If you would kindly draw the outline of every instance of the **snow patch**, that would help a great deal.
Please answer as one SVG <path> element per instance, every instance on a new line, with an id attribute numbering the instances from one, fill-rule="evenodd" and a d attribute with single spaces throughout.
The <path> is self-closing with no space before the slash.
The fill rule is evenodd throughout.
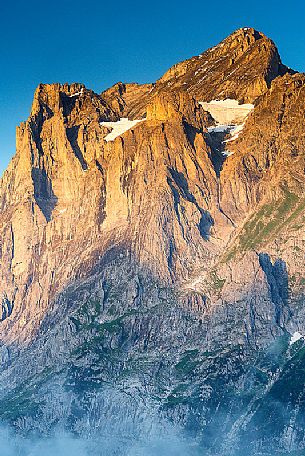
<path id="1" fill-rule="evenodd" d="M 290 342 L 289 341 L 290 346 L 294 344 L 296 342 L 301 339 L 304 339 L 305 336 L 301 335 L 298 331 L 294 333 L 291 337 Z"/>
<path id="2" fill-rule="evenodd" d="M 240 125 L 219 125 L 208 127 L 208 132 L 211 133 L 226 133 L 230 135 L 231 136 L 227 140 L 223 141 L 225 143 L 233 141 L 238 138 L 239 135 L 243 129 L 245 124 L 244 123 Z"/>
<path id="3" fill-rule="evenodd" d="M 232 156 L 234 152 L 226 150 L 222 150 L 224 151 L 221 151 L 221 154 L 227 157 L 231 156 L 231 154 Z"/>
<path id="4" fill-rule="evenodd" d="M 231 137 L 223 142 L 227 143 L 236 140 L 239 136 L 244 127 L 245 123 L 243 123 L 243 124 L 235 126 L 234 127 L 230 132 L 231 136 Z"/>
<path id="5" fill-rule="evenodd" d="M 75 93 L 71 95 L 69 95 L 70 98 L 78 96 L 83 94 L 84 89 L 82 87 L 81 91 Z"/>
<path id="6" fill-rule="evenodd" d="M 217 105 L 221 107 L 235 109 L 235 108 L 242 109 L 247 109 L 252 110 L 254 107 L 254 105 L 249 103 L 250 104 L 239 104 L 238 100 L 232 99 L 227 99 L 223 100 L 211 100 L 209 103 L 201 102 L 202 103 L 210 105 Z"/>
<path id="7" fill-rule="evenodd" d="M 243 123 L 248 115 L 254 108 L 254 104 L 239 104 L 238 100 L 230 99 L 226 99 L 224 100 L 213 100 L 209 102 L 199 102 L 204 110 L 208 111 L 218 124 L 239 125 Z"/>
<path id="8" fill-rule="evenodd" d="M 142 122 L 147 119 L 134 120 L 132 121 L 127 118 L 122 118 L 118 121 L 114 122 L 101 122 L 100 125 L 110 128 L 112 128 L 112 131 L 108 134 L 104 138 L 106 142 L 112 141 L 119 136 L 120 136 L 140 122 Z"/>
<path id="9" fill-rule="evenodd" d="M 208 127 L 208 132 L 211 133 L 223 133 L 227 132 L 229 133 L 233 130 L 235 130 L 236 126 L 234 125 L 215 125 L 217 126 Z"/>
<path id="10" fill-rule="evenodd" d="M 226 143 L 236 140 L 243 129 L 245 124 L 244 123 L 240 125 L 219 125 L 208 127 L 208 132 L 211 134 L 217 134 L 221 133 L 222 134 L 224 133 L 230 136 L 228 139 L 222 141 L 222 146 L 223 144 L 224 150 L 220 152 L 222 153 L 221 154 L 228 157 L 229 156 L 233 154 L 234 152 L 227 150 L 226 149 Z"/>

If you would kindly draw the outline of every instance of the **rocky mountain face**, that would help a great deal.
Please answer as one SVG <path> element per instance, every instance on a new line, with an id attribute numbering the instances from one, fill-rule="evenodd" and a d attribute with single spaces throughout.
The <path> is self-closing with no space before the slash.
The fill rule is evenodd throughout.
<path id="1" fill-rule="evenodd" d="M 118 84 L 98 95 L 81 84 L 40 84 L 36 91 L 29 119 L 17 128 L 17 151 L 0 183 L 0 252 L 1 338 L 0 418 L 21 433 L 49 434 L 58 426 L 76 434 L 111 443 L 106 454 L 128 454 L 129 446 L 162 433 L 178 432 L 186 446 L 185 454 L 236 455 L 303 454 L 305 447 L 304 418 L 304 346 L 305 324 L 304 299 L 304 224 L 305 76 L 283 66 L 274 43 L 256 30 L 244 27 L 201 55 L 174 66 L 154 84 Z M 96 448 L 89 454 L 104 454 Z"/>
<path id="2" fill-rule="evenodd" d="M 262 33 L 258 32 L 252 28 L 244 28 L 238 30 L 219 44 L 200 55 L 173 66 L 158 82 L 160 89 L 183 88 L 195 97 L 205 101 L 219 99 L 235 99 L 245 103 L 254 101 L 268 89 L 275 78 L 286 73 L 294 72 L 282 64 L 276 47 L 273 42 Z"/>

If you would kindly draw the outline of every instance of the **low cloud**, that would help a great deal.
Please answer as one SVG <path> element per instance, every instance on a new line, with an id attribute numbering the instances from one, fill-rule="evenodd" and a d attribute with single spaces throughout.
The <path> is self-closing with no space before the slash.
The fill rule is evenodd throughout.
<path id="1" fill-rule="evenodd" d="M 197 456 L 197 452 L 195 447 L 190 441 L 180 438 L 175 432 L 170 430 L 166 436 L 161 438 L 157 437 L 151 437 L 145 442 L 131 442 L 122 448 L 121 443 L 116 441 L 110 437 L 106 440 L 95 438 L 94 440 L 74 437 L 65 433 L 60 433 L 53 437 L 43 438 L 27 438 L 15 433 L 10 429 L 3 427 L 0 430 L 0 449 L 1 456 L 123 456 Z"/>

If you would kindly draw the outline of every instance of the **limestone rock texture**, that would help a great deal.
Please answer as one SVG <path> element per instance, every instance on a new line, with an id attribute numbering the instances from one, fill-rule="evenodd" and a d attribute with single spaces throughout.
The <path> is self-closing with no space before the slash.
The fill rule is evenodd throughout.
<path id="1" fill-rule="evenodd" d="M 0 419 L 23 433 L 50 433 L 57 425 L 78 435 L 97 435 L 107 439 L 114 431 L 119 436 L 117 454 L 125 454 L 131 441 L 149 438 L 155 423 L 164 430 L 169 426 L 187 439 L 191 434 L 198 450 L 208 455 L 274 454 L 275 449 L 282 455 L 304 450 L 304 383 L 299 376 L 304 368 L 304 339 L 288 344 L 295 331 L 305 334 L 304 290 L 304 224 L 305 76 L 283 66 L 274 43 L 260 32 L 244 27 L 201 55 L 174 66 L 154 84 L 116 84 L 99 95 L 80 84 L 40 84 L 35 92 L 30 117 L 17 128 L 16 153 L 0 182 L 0 362 Z M 254 104 L 254 109 L 248 112 L 237 136 L 229 137 L 229 126 L 220 126 L 200 103 L 228 99 Z M 139 121 L 107 142 L 108 122 L 114 123 L 125 117 Z M 281 412 L 281 419 L 275 430 L 273 424 Z"/>

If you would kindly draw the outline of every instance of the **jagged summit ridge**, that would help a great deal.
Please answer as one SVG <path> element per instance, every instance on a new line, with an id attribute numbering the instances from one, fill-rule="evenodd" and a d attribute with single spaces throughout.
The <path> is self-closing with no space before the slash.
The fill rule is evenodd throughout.
<path id="1" fill-rule="evenodd" d="M 273 79 L 286 73 L 294 73 L 294 71 L 282 64 L 278 51 L 273 41 L 260 32 L 250 27 L 243 27 L 234 32 L 217 45 L 199 55 L 174 65 L 154 84 L 146 84 L 142 85 L 118 83 L 101 94 L 110 104 L 118 109 L 122 116 L 129 116 L 134 119 L 145 116 L 146 107 L 152 95 L 157 92 L 177 90 L 187 91 L 200 102 L 208 102 L 214 99 L 235 99 L 243 103 L 252 103 L 268 89 Z"/>
<path id="2" fill-rule="evenodd" d="M 102 118 L 101 120 L 111 121 L 120 117 L 129 117 L 132 121 L 146 116 L 146 108 L 152 96 L 157 92 L 177 90 L 187 91 L 200 102 L 208 102 L 214 99 L 235 99 L 243 103 L 252 103 L 269 88 L 272 80 L 288 72 L 292 74 L 295 72 L 282 64 L 278 51 L 273 41 L 260 32 L 250 27 L 243 27 L 234 32 L 217 45 L 197 56 L 177 64 L 170 68 L 155 84 L 127 84 L 120 82 L 98 95 L 92 91 L 85 88 L 83 84 L 40 84 L 35 93 L 32 114 L 39 108 L 39 97 L 42 105 L 49 99 L 49 107 L 58 109 L 63 102 L 60 98 L 72 98 L 71 103 L 81 95 L 83 100 L 89 96 L 98 102 L 97 110 Z M 56 100 L 55 92 L 58 92 Z"/>
<path id="3" fill-rule="evenodd" d="M 215 47 L 209 49 L 200 55 L 175 65 L 158 81 L 160 86 L 165 86 L 173 88 L 182 87 L 196 97 L 200 101 L 210 101 L 217 98 L 222 99 L 229 98 L 236 99 L 242 102 L 252 102 L 268 89 L 273 79 L 289 71 L 282 63 L 275 44 L 263 34 L 252 28 L 241 28 L 232 34 Z"/>

